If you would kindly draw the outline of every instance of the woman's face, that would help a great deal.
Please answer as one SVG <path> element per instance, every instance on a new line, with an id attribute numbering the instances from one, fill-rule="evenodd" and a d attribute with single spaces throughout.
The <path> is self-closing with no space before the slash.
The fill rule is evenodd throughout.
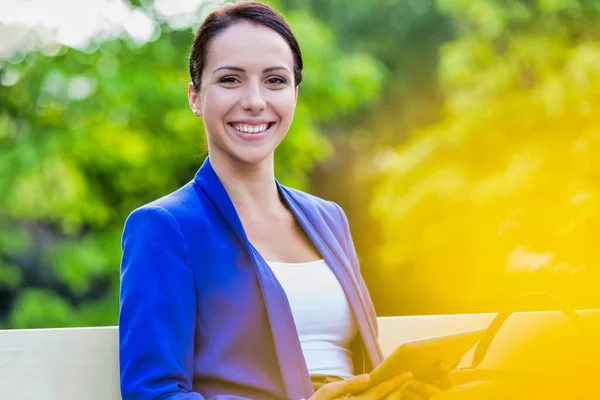
<path id="1" fill-rule="evenodd" d="M 202 81 L 200 90 L 197 94 L 190 85 L 188 92 L 190 105 L 203 119 L 207 134 L 210 157 L 226 158 L 232 161 L 247 164 L 256 164 L 264 160 L 271 160 L 274 151 L 286 134 L 292 122 L 297 96 L 297 91 L 294 80 L 294 64 L 292 51 L 284 39 L 276 32 L 268 28 L 244 22 L 240 22 L 226 29 L 213 38 L 209 46 L 206 65 L 202 73 Z"/>

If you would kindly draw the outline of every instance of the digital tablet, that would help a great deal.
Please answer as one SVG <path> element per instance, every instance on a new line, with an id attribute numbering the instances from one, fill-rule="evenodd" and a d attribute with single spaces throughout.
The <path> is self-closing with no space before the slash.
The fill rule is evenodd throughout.
<path id="1" fill-rule="evenodd" d="M 451 369 L 457 366 L 461 359 L 483 336 L 485 329 L 476 330 L 406 342 L 397 347 L 380 365 L 371 372 L 371 378 L 370 387 L 374 386 L 404 372 L 411 372 L 415 378 L 428 383 L 431 377 L 437 376 L 439 369 L 439 363 L 442 362 Z"/>

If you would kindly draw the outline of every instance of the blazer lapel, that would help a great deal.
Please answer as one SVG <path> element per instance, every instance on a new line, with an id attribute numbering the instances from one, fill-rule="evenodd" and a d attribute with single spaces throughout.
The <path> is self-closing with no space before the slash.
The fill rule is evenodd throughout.
<path id="1" fill-rule="evenodd" d="M 284 187 L 278 184 L 280 190 L 288 205 L 307 234 L 326 261 L 342 286 L 354 315 L 372 366 L 377 365 L 381 362 L 381 355 L 378 348 L 376 331 L 368 314 L 365 301 L 359 289 L 357 279 L 352 272 L 349 261 L 343 250 L 339 245 L 330 229 L 316 209 L 312 209 L 295 200 L 293 194 Z"/>
<path id="2" fill-rule="evenodd" d="M 205 195 L 209 198 L 215 208 L 231 228 L 239 240 L 245 244 L 247 240 L 244 231 L 242 223 L 238 216 L 234 206 L 230 198 L 220 180 L 214 171 L 210 163 L 209 157 L 207 157 L 198 171 L 195 176 L 195 180 L 203 191 Z"/>
<path id="3" fill-rule="evenodd" d="M 195 179 L 205 195 L 209 198 L 214 206 L 227 223 L 248 252 L 257 276 L 258 282 L 261 289 L 281 372 L 281 376 L 289 399 L 309 398 L 313 393 L 313 388 L 303 355 L 289 303 L 281 286 L 269 267 L 248 240 L 241 221 L 230 198 L 207 158 L 197 173 Z"/>

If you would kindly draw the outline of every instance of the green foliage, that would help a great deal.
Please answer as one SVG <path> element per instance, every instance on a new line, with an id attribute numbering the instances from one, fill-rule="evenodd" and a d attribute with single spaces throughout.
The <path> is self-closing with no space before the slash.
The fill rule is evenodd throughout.
<path id="1" fill-rule="evenodd" d="M 600 119 L 593 108 L 600 97 L 600 50 L 596 37 L 600 14 L 591 2 L 564 0 L 530 2 L 480 1 L 476 2 L 439 0 L 440 9 L 456 21 L 458 36 L 441 49 L 439 80 L 445 95 L 444 117 L 436 124 L 413 133 L 408 141 L 391 151 L 380 152 L 375 160 L 382 171 L 370 211 L 381 223 L 385 241 L 374 251 L 379 253 L 378 263 L 392 274 L 408 276 L 402 301 L 428 292 L 427 303 L 412 306 L 410 312 L 423 313 L 429 307 L 450 312 L 495 310 L 510 298 L 525 291 L 552 291 L 564 296 L 579 307 L 597 307 L 599 303 L 594 284 L 598 280 L 600 256 L 593 251 L 596 226 L 600 221 L 600 187 L 596 178 L 600 149 Z"/>
<path id="2" fill-rule="evenodd" d="M 161 36 L 139 47 L 122 38 L 97 44 L 89 51 L 62 48 L 54 57 L 37 52 L 18 56 L 17 60 L 0 62 L 0 77 L 5 86 L 0 89 L 0 285 L 14 299 L 3 322 L 14 328 L 64 326 L 113 325 L 117 323 L 120 249 L 120 235 L 125 218 L 134 208 L 168 193 L 190 180 L 204 157 L 205 137 L 202 123 L 192 115 L 187 103 L 187 57 L 194 34 L 190 30 L 173 30 L 163 23 Z M 381 66 L 372 57 L 342 51 L 330 30 L 307 12 L 291 12 L 288 19 L 296 31 L 306 58 L 306 83 L 302 84 L 294 124 L 276 155 L 278 177 L 284 184 L 305 187 L 307 170 L 330 153 L 330 145 L 320 129 L 320 124 L 351 112 L 357 107 L 375 100 L 383 75 Z M 133 5 L 148 7 L 143 0 Z"/>
<path id="3" fill-rule="evenodd" d="M 348 141 L 352 142 L 360 156 L 363 152 L 400 143 L 411 130 L 436 119 L 439 109 L 440 96 L 437 84 L 438 47 L 451 36 L 450 19 L 438 11 L 432 0 L 327 0 L 285 0 L 286 5 L 293 9 L 309 9 L 330 27 L 344 49 L 376 57 L 386 68 L 386 74 L 381 86 L 380 100 L 360 109 L 354 117 L 339 119 L 328 129 L 336 140 L 338 153 L 345 151 L 340 146 L 349 146 Z M 343 198 L 338 197 L 339 188 L 332 190 L 321 188 L 318 182 L 314 182 L 313 187 L 323 194 L 343 202 Z M 347 160 L 336 158 L 335 165 L 339 165 L 341 170 L 353 168 L 354 156 Z M 356 178 L 349 176 L 350 182 L 339 183 L 341 189 L 357 185 Z M 360 78 L 366 90 L 372 87 L 370 78 Z M 358 184 L 357 190 L 370 190 Z M 331 171 L 336 176 L 343 171 Z M 360 237 L 358 245 L 362 246 Z"/>
<path id="4" fill-rule="evenodd" d="M 326 1 L 316 0 L 285 0 L 286 5 L 293 9 L 309 9 L 319 18 L 327 22 L 340 41 L 342 47 L 370 54 L 385 63 L 389 69 L 398 69 L 403 73 L 412 73 L 417 63 L 422 71 L 436 65 L 420 63 L 431 49 L 429 43 L 439 40 L 441 32 L 447 31 L 447 25 L 430 0 L 330 0 Z M 396 80 L 403 80 L 403 76 L 395 76 Z"/>
<path id="5" fill-rule="evenodd" d="M 593 252 L 600 207 L 597 173 L 600 148 L 600 122 L 594 110 L 600 98 L 600 3 L 596 0 L 274 0 L 269 2 L 286 13 L 304 53 L 305 71 L 294 123 L 275 156 L 279 181 L 305 189 L 341 203 L 349 216 L 365 277 L 380 314 L 492 311 L 516 294 L 534 290 L 554 291 L 581 307 L 598 307 L 599 256 Z M 123 39 L 94 44 L 85 51 L 63 48 L 49 56 L 40 51 L 0 62 L 0 234 L 0 295 L 13 300 L 0 307 L 0 325 L 12 327 L 114 325 L 117 318 L 121 228 L 130 210 L 173 190 L 189 180 L 204 157 L 204 129 L 187 107 L 187 56 L 193 35 L 190 29 L 175 30 L 156 16 L 161 35 L 142 46 Z M 152 1 L 131 1 L 153 16 Z"/>
<path id="6" fill-rule="evenodd" d="M 22 280 L 22 273 L 16 266 L 4 263 L 0 263 L 0 288 L 5 289 L 13 289 L 17 287 L 21 284 Z"/>
<path id="7" fill-rule="evenodd" d="M 67 300 L 47 289 L 25 289 L 14 303 L 12 312 L 9 320 L 11 328 L 22 329 L 27 329 L 45 327 L 73 327 L 80 326 L 82 321 L 78 316 L 75 309 Z"/>

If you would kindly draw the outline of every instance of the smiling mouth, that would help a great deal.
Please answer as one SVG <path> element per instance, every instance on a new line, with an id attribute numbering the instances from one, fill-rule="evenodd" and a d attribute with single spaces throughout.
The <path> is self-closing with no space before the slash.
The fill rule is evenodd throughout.
<path id="1" fill-rule="evenodd" d="M 274 122 L 269 123 L 252 125 L 253 124 L 246 124 L 228 123 L 231 127 L 239 132 L 244 133 L 248 133 L 252 134 L 261 133 L 267 130 L 272 126 L 273 126 Z"/>

